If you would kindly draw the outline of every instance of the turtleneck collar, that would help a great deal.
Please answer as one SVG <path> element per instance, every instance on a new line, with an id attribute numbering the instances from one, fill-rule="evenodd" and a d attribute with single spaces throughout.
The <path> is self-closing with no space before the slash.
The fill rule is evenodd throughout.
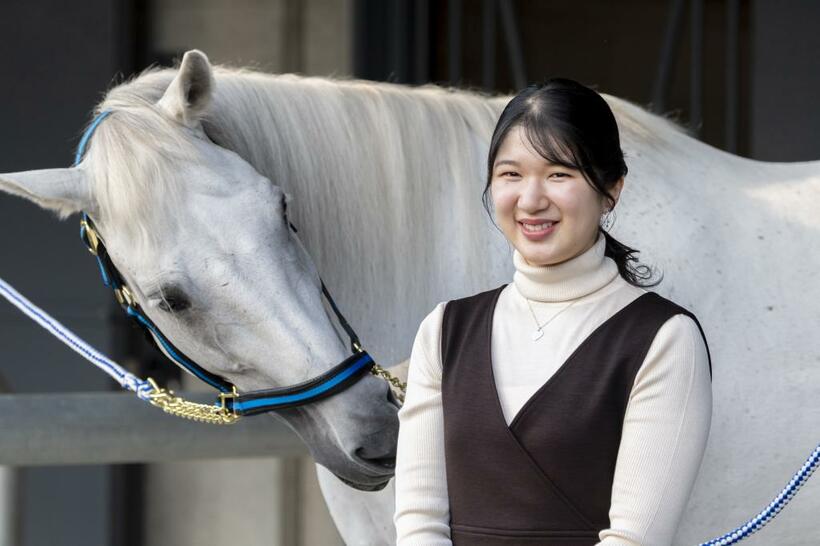
<path id="1" fill-rule="evenodd" d="M 569 260 L 556 265 L 538 266 L 529 264 L 515 248 L 513 258 L 515 269 L 513 283 L 521 295 L 531 300 L 547 302 L 566 301 L 582 297 L 596 291 L 606 285 L 619 275 L 617 265 L 611 258 L 605 256 L 605 237 L 600 231 L 595 244 L 583 253 Z"/>

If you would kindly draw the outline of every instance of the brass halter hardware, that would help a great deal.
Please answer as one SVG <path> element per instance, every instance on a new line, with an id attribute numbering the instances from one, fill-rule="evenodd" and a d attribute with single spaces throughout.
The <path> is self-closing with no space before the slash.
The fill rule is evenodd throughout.
<path id="1" fill-rule="evenodd" d="M 379 365 L 374 363 L 373 367 L 370 370 L 372 374 L 382 378 L 389 383 L 391 387 L 395 388 L 394 393 L 397 399 L 403 404 L 404 402 L 406 391 L 406 383 L 401 381 L 401 380 L 393 375 L 387 370 L 383 368 Z"/>
<path id="2" fill-rule="evenodd" d="M 87 248 L 94 256 L 98 256 L 99 238 L 95 229 L 84 219 L 80 221 L 81 226 L 85 231 L 87 239 Z"/>
<path id="3" fill-rule="evenodd" d="M 159 387 L 153 378 L 148 377 L 147 381 L 151 384 L 153 391 L 148 395 L 151 404 L 174 416 L 210 424 L 233 424 L 241 417 L 226 407 L 225 399 L 237 396 L 236 389 L 231 393 L 219 393 L 221 405 L 212 405 L 192 402 L 175 395 L 172 390 Z"/>

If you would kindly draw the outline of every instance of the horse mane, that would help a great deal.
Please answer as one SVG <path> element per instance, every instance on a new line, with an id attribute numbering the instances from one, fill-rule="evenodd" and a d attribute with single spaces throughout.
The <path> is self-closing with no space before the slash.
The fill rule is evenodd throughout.
<path id="1" fill-rule="evenodd" d="M 163 225 L 160 220 L 167 221 L 167 209 L 180 206 L 180 189 L 184 181 L 178 179 L 179 161 L 197 160 L 197 152 L 191 136 L 185 133 L 155 106 L 173 76 L 172 70 L 149 69 L 137 77 L 112 89 L 95 109 L 95 116 L 108 109 L 112 113 L 96 128 L 80 166 L 88 172 L 101 221 L 124 231 L 130 240 L 139 245 L 146 245 L 156 241 L 157 230 L 151 226 Z"/>
<path id="2" fill-rule="evenodd" d="M 214 66 L 217 87 L 214 104 L 202 121 L 211 139 L 236 152 L 294 196 L 303 193 L 274 174 L 307 169 L 320 176 L 352 164 L 357 159 L 369 159 L 384 177 L 397 177 L 408 183 L 391 187 L 417 193 L 418 181 L 409 180 L 412 152 L 427 152 L 428 164 L 448 171 L 450 181 L 484 180 L 486 172 L 463 172 L 466 162 L 455 166 L 447 158 L 465 156 L 464 131 L 469 132 L 475 143 L 488 141 L 498 114 L 510 97 L 489 98 L 484 93 L 430 85 L 415 87 L 362 80 L 265 74 L 248 69 Z M 109 109 L 117 112 L 97 129 L 84 164 L 90 172 L 101 214 L 144 239 L 152 232 L 146 225 L 157 211 L 149 196 L 162 194 L 162 201 L 170 206 L 178 206 L 177 162 L 198 159 L 191 138 L 155 107 L 175 74 L 173 69 L 152 67 L 108 92 L 95 113 Z M 632 102 L 604 94 L 618 119 L 625 146 L 664 142 L 664 135 L 688 135 L 687 130 L 670 119 L 649 112 Z M 305 192 L 315 197 L 336 193 L 331 201 L 345 200 L 345 192 L 334 192 L 326 186 Z M 410 150 L 426 131 L 436 142 L 426 150 Z M 348 157 L 349 150 L 337 144 L 357 140 L 359 158 Z M 314 177 L 301 177 L 300 184 L 323 184 Z M 308 212 L 325 211 L 327 203 L 319 203 Z M 321 148 L 320 158 L 312 153 Z"/>
<path id="3" fill-rule="evenodd" d="M 214 100 L 202 120 L 205 131 L 215 142 L 239 154 L 292 197 L 291 215 L 315 260 L 332 268 L 347 260 L 346 254 L 367 254 L 371 248 L 384 248 L 384 237 L 396 244 L 436 245 L 436 225 L 418 223 L 413 211 L 451 208 L 450 199 L 457 199 L 456 209 L 479 205 L 486 170 L 481 159 L 504 99 L 430 85 L 417 87 L 365 81 L 265 74 L 245 69 L 214 66 Z M 156 215 L 163 213 L 161 206 L 178 207 L 175 189 L 185 183 L 175 175 L 180 160 L 197 160 L 193 137 L 155 107 L 176 72 L 170 69 L 150 69 L 109 91 L 96 109 L 114 111 L 95 131 L 84 163 L 91 173 L 102 215 L 138 236 L 147 237 Z M 334 227 L 331 235 L 314 229 L 317 219 Z M 466 213 L 465 222 L 473 225 L 479 217 Z M 469 227 L 475 232 L 485 225 Z M 475 240 L 476 252 L 482 241 Z"/>

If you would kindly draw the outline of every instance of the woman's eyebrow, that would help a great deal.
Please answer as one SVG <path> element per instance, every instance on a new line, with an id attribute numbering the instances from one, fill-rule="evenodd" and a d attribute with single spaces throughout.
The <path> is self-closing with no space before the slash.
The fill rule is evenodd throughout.
<path id="1" fill-rule="evenodd" d="M 494 167 L 499 167 L 503 165 L 509 165 L 517 167 L 520 167 L 520 165 L 517 161 L 509 159 L 504 159 L 496 162 Z M 548 167 L 564 167 L 566 166 L 559 163 L 554 163 L 550 161 L 545 159 L 544 161 Z"/>
<path id="2" fill-rule="evenodd" d="M 519 163 L 513 160 L 505 159 L 499 161 L 495 163 L 495 167 L 498 167 L 504 165 L 510 165 L 518 167 Z"/>

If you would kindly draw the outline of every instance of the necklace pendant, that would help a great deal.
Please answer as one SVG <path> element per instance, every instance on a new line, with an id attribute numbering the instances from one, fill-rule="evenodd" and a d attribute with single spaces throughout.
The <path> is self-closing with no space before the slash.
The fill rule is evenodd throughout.
<path id="1" fill-rule="evenodd" d="M 536 341 L 540 339 L 543 335 L 543 330 L 539 328 L 533 332 L 531 337 L 532 341 Z"/>

